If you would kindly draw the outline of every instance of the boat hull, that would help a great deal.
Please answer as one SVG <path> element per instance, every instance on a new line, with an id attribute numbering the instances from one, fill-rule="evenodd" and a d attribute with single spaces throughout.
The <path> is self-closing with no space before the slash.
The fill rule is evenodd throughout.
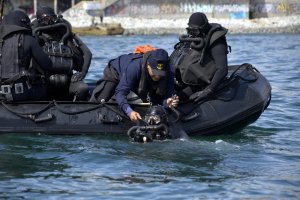
<path id="1" fill-rule="evenodd" d="M 235 72 L 236 77 L 220 88 L 218 92 L 205 101 L 196 103 L 193 102 L 181 103 L 177 110 L 180 114 L 168 111 L 168 118 L 173 124 L 180 123 L 185 131 L 189 135 L 203 135 L 230 134 L 234 133 L 257 120 L 268 106 L 271 99 L 271 86 L 265 77 L 256 70 L 248 70 L 242 69 Z M 113 102 L 102 104 L 87 102 L 48 101 L 46 102 L 28 102 L 10 103 L 2 102 L 0 106 L 0 133 L 31 133 L 54 134 L 122 134 L 126 135 L 128 129 L 135 125 L 118 108 L 117 104 Z M 131 106 L 143 116 L 146 112 L 150 105 L 135 100 L 131 102 Z M 231 73 L 238 68 L 236 66 L 231 66 Z"/>

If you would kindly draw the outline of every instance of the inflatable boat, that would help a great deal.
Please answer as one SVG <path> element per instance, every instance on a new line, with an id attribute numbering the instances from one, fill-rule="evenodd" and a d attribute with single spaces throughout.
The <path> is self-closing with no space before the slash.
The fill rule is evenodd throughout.
<path id="1" fill-rule="evenodd" d="M 238 131 L 257 120 L 268 106 L 271 99 L 271 87 L 267 79 L 254 67 L 248 63 L 237 66 L 230 66 L 229 69 L 228 77 L 215 93 L 208 98 L 200 102 L 181 102 L 175 111 L 166 109 L 166 115 L 167 119 L 176 125 L 178 123 L 188 136 L 199 135 L 232 134 Z M 2 101 L 0 105 L 0 133 L 31 133 L 54 134 L 122 134 L 126 135 L 133 127 L 137 127 L 124 113 L 119 110 L 117 104 L 113 101 L 103 103 L 83 102 L 61 101 L 23 102 L 6 102 Z M 131 106 L 143 116 L 147 113 L 151 104 L 141 102 L 136 96 L 132 95 L 129 99 Z M 148 128 L 143 125 L 144 129 Z"/>

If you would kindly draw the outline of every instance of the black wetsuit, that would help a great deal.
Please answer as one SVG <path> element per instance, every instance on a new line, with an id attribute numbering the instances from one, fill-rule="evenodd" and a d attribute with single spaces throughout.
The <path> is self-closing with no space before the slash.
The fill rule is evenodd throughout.
<path id="1" fill-rule="evenodd" d="M 210 73 L 211 78 L 205 77 L 205 73 L 203 74 L 204 76 L 203 80 L 207 79 L 207 82 L 199 80 L 192 80 L 192 77 L 189 81 L 193 82 L 192 84 L 186 83 L 188 81 L 182 80 L 182 72 L 180 72 L 180 67 L 182 66 L 184 67 L 188 65 L 180 64 L 180 63 L 183 58 L 179 58 L 180 52 L 190 52 L 190 42 L 184 43 L 179 43 L 181 46 L 177 49 L 175 49 L 171 56 L 171 61 L 175 66 L 175 76 L 178 83 L 176 89 L 179 96 L 181 100 L 185 100 L 189 98 L 191 94 L 203 90 L 207 92 L 207 94 L 213 92 L 224 79 L 228 72 L 228 63 L 227 58 L 228 48 L 225 35 L 224 35 L 212 41 L 212 43 L 207 45 L 207 47 L 204 51 L 204 61 L 206 56 L 213 61 L 213 64 L 205 64 L 205 60 L 203 65 L 200 64 L 199 67 L 193 68 L 195 70 L 199 69 L 201 65 L 209 71 L 211 67 L 215 68 Z M 220 29 L 221 34 L 226 34 L 227 31 Z M 201 63 L 200 60 L 196 63 Z M 207 40 L 210 41 L 210 39 Z M 200 51 L 199 56 L 200 56 Z"/>
<path id="2" fill-rule="evenodd" d="M 4 95 L 5 91 L 1 91 L 2 95 L 2 97 L 9 101 L 41 100 L 47 100 L 47 89 L 42 74 L 39 70 L 33 67 L 29 69 L 32 58 L 36 63 L 38 63 L 42 70 L 51 71 L 52 69 L 52 65 L 51 61 L 48 57 L 43 51 L 37 42 L 31 35 L 31 30 L 20 26 L 12 25 L 0 25 L 0 37 L 3 38 L 3 42 L 1 45 L 1 55 L 0 59 L 1 65 L 1 89 L 6 88 L 11 88 L 11 94 L 5 94 Z M 4 43 L 9 43 L 18 48 L 11 48 Z M 16 91 L 19 86 L 20 92 Z M 20 38 L 17 41 L 16 38 Z M 20 85 L 22 87 L 20 90 Z M 24 71 L 26 74 L 25 76 Z"/>
<path id="3" fill-rule="evenodd" d="M 50 95 L 55 99 L 64 100 L 68 99 L 70 100 L 76 97 L 76 100 L 87 100 L 88 96 L 88 86 L 83 80 L 87 73 L 91 63 L 92 55 L 91 51 L 89 49 L 74 33 L 70 32 L 70 33 L 66 39 L 65 45 L 71 48 L 73 53 L 73 57 L 72 55 L 74 65 L 69 73 L 65 73 L 68 77 L 68 83 L 65 87 L 61 87 L 57 88 L 57 87 L 50 86 Z M 37 33 L 36 37 L 39 42 L 41 46 L 45 46 L 45 42 L 58 41 L 60 42 L 62 38 L 66 31 L 62 26 L 57 28 L 49 29 L 41 31 L 41 33 Z M 33 33 L 35 33 L 36 28 L 39 28 L 37 21 L 33 21 L 31 26 L 33 27 Z M 71 24 L 62 18 L 60 23 L 65 24 L 71 30 Z M 73 70 L 77 71 L 73 74 Z M 53 64 L 55 68 L 56 67 L 54 62 Z M 55 26 L 56 24 L 52 25 Z"/>
<path id="4" fill-rule="evenodd" d="M 36 40 L 30 35 L 24 35 L 24 54 L 35 59 L 35 60 L 44 70 L 51 71 L 52 69 L 52 65 L 51 61 L 48 57 L 48 55 L 44 53 Z"/>

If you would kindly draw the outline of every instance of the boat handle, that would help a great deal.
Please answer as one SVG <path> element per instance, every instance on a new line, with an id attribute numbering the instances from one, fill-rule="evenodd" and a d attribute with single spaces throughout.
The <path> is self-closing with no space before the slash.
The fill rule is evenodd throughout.
<path id="1" fill-rule="evenodd" d="M 54 115 L 50 113 L 46 116 L 44 117 L 35 118 L 34 121 L 34 122 L 38 123 L 52 120 L 54 117 Z"/>
<path id="2" fill-rule="evenodd" d="M 194 112 L 194 113 L 188 116 L 183 117 L 182 120 L 183 122 L 187 122 L 192 120 L 196 118 L 201 114 L 197 112 Z"/>

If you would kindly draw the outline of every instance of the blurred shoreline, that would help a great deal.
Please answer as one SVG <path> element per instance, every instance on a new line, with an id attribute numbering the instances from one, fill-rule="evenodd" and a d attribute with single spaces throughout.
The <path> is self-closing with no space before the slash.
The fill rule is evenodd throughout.
<path id="1" fill-rule="evenodd" d="M 300 33 L 300 15 L 295 15 L 293 16 L 276 17 L 268 18 L 262 18 L 249 20 L 233 19 L 221 19 L 209 18 L 209 23 L 218 23 L 220 24 L 229 30 L 229 34 L 250 34 L 277 33 Z M 143 18 L 121 17 L 104 17 L 103 23 L 117 23 L 121 25 L 125 30 L 123 34 L 127 35 L 138 34 L 182 34 L 186 33 L 188 18 L 167 19 L 155 18 Z"/>

